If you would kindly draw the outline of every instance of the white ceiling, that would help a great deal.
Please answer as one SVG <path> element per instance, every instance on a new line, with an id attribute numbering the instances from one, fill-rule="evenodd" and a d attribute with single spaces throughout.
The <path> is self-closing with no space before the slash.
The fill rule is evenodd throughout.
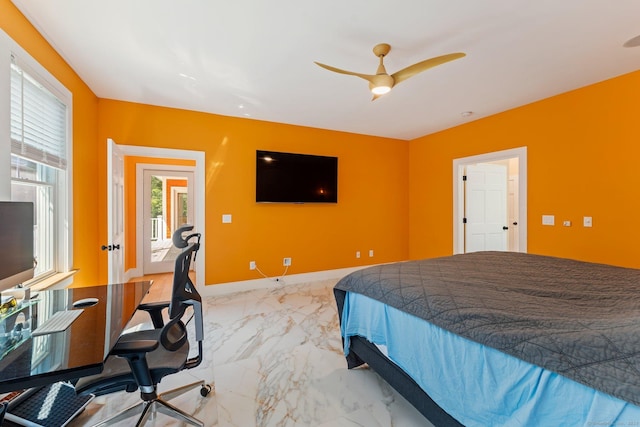
<path id="1" fill-rule="evenodd" d="M 622 43 L 640 34 L 640 0 L 394 0 L 270 0 L 12 0 L 99 97 L 371 135 L 405 139 L 416 138 L 557 94 L 640 69 L 640 48 L 624 48 Z M 333 73 L 314 65 L 314 61 L 365 74 L 374 74 L 378 61 L 370 49 L 381 41 L 393 45 L 384 63 L 390 74 L 416 62 L 439 55 L 462 51 L 468 56 L 423 72 L 395 87 L 390 93 L 372 103 L 367 82 L 356 77 Z M 474 112 L 469 118 L 461 117 L 464 111 Z"/>

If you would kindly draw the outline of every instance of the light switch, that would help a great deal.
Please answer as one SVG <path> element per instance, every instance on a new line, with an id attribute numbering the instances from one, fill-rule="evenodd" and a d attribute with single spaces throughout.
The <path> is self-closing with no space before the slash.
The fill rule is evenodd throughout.
<path id="1" fill-rule="evenodd" d="M 592 227 L 592 217 L 588 216 L 584 216 L 586 217 L 583 217 L 583 226 L 586 227 Z"/>
<path id="2" fill-rule="evenodd" d="M 232 215 L 230 214 L 223 214 L 222 217 L 222 223 L 232 223 Z"/>
<path id="3" fill-rule="evenodd" d="M 555 219 L 554 215 L 542 215 L 542 225 L 546 225 L 553 226 L 555 225 Z"/>

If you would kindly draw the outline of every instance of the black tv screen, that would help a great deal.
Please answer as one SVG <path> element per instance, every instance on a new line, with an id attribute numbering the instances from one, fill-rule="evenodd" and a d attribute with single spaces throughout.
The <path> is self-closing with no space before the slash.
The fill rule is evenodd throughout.
<path id="1" fill-rule="evenodd" d="M 337 193 L 338 161 L 337 157 L 323 156 L 256 150 L 256 202 L 295 203 L 337 203 Z"/>
<path id="2" fill-rule="evenodd" d="M 34 204 L 29 202 L 4 202 L 0 203 L 0 291 L 10 288 L 32 278 L 34 274 Z"/>

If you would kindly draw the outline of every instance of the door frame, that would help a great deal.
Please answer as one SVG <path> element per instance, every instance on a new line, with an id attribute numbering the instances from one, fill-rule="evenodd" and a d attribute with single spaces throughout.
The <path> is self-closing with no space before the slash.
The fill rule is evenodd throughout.
<path id="1" fill-rule="evenodd" d="M 119 145 L 125 156 L 136 156 L 141 157 L 170 159 L 191 160 L 195 161 L 194 178 L 194 196 L 195 200 L 201 200 L 201 203 L 196 203 L 194 211 L 194 227 L 197 232 L 201 233 L 203 241 L 195 261 L 195 266 L 196 280 L 195 284 L 198 291 L 202 293 L 205 285 L 205 263 L 206 255 L 205 220 L 205 153 L 201 151 L 161 148 L 141 146 Z M 140 263 L 141 261 L 136 248 L 136 264 Z M 135 271 L 132 275 L 140 275 L 140 269 L 136 266 Z M 169 165 L 161 165 L 165 167 Z"/>
<path id="2" fill-rule="evenodd" d="M 464 185 L 462 178 L 466 166 L 472 164 L 494 162 L 514 158 L 518 159 L 518 233 L 519 247 L 517 251 L 527 253 L 527 146 L 517 148 L 488 153 L 455 159 L 453 161 L 453 254 L 459 254 L 464 253 L 464 229 L 463 225 L 464 209 Z"/>

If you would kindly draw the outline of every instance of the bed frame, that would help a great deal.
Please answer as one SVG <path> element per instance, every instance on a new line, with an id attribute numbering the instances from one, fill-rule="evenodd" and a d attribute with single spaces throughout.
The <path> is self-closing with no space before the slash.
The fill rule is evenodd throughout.
<path id="1" fill-rule="evenodd" d="M 434 402 L 428 394 L 405 372 L 388 358 L 372 343 L 362 336 L 351 336 L 350 341 L 350 351 L 346 358 L 349 370 L 365 363 L 371 368 L 433 424 L 437 427 L 465 427 Z M 344 300 L 344 293 L 334 293 L 338 310 L 338 318 L 342 319 Z"/>
<path id="2" fill-rule="evenodd" d="M 398 366 L 382 354 L 376 346 L 363 337 L 357 336 L 351 337 L 350 350 L 350 357 L 355 357 L 365 363 L 378 374 L 432 423 L 437 427 L 464 427 L 434 402 L 427 393 L 422 390 L 419 385 Z"/>

